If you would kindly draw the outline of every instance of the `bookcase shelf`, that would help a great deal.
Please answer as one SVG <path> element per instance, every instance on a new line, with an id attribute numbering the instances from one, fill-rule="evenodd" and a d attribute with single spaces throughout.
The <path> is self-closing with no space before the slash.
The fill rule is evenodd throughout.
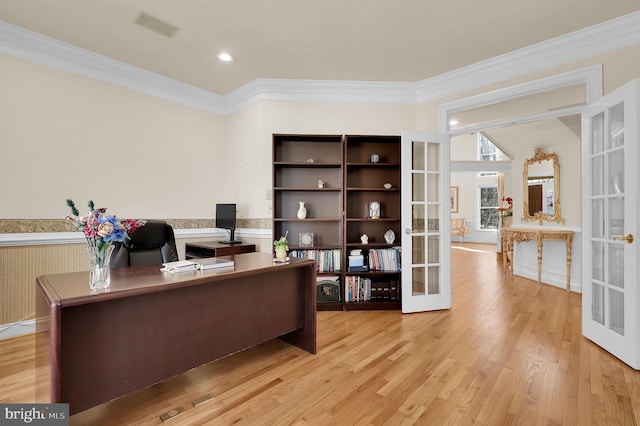
<path id="1" fill-rule="evenodd" d="M 384 234 L 391 229 L 399 237 L 400 231 L 400 136 L 273 134 L 273 225 L 274 239 L 287 234 L 290 253 L 304 253 L 309 250 L 326 251 L 339 250 L 338 269 L 332 272 L 318 272 L 318 280 L 338 277 L 339 300 L 318 300 L 318 310 L 395 309 L 400 309 L 400 290 L 401 272 L 371 271 L 349 272 L 349 255 L 352 250 L 360 250 L 366 264 L 370 251 L 377 249 L 391 249 L 400 245 L 399 241 L 390 244 L 385 241 Z M 356 302 L 348 300 L 347 281 L 360 279 L 360 296 Z M 369 201 L 378 201 L 381 206 L 381 217 L 377 219 L 367 218 Z M 307 219 L 298 219 L 296 215 L 299 202 L 304 202 L 307 209 Z M 311 247 L 301 244 L 302 235 L 312 234 L 314 243 Z M 363 244 L 361 240 L 362 234 L 367 234 L 370 242 Z M 378 162 L 372 162 L 374 153 L 378 155 Z M 391 184 L 391 189 L 384 188 L 385 184 Z M 380 289 L 380 298 L 375 294 Z M 390 293 L 383 296 L 382 291 Z"/>

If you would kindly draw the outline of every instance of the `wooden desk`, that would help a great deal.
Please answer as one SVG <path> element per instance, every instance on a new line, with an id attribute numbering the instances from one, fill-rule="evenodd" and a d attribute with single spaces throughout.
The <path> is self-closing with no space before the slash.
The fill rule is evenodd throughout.
<path id="1" fill-rule="evenodd" d="M 231 244 L 225 244 L 215 241 L 202 241 L 204 242 L 192 243 L 185 243 L 185 258 L 187 259 L 214 257 L 246 253 L 255 252 L 256 248 L 255 244 L 247 244 L 243 243 Z"/>
<path id="2" fill-rule="evenodd" d="M 161 381 L 193 368 L 272 339 L 279 337 L 312 353 L 316 353 L 316 263 L 306 259 L 292 259 L 290 264 L 272 265 L 272 255 L 265 253 L 248 253 L 229 257 L 235 259 L 235 271 L 220 269 L 174 273 L 160 272 L 160 265 L 152 265 L 113 269 L 110 290 L 93 295 L 89 289 L 88 272 L 84 272 L 39 276 L 36 281 L 36 368 L 37 372 L 36 399 L 40 402 L 67 402 L 73 414 Z"/>
<path id="3" fill-rule="evenodd" d="M 505 255 L 503 258 L 503 266 L 505 275 L 509 267 L 508 262 L 513 273 L 513 250 L 515 242 L 524 242 L 532 240 L 536 240 L 537 246 L 538 274 L 538 282 L 541 286 L 542 259 L 543 247 L 543 240 L 560 240 L 565 242 L 566 248 L 566 290 L 570 291 L 570 281 L 571 259 L 573 231 L 558 229 L 524 228 L 514 228 L 508 227 L 502 229 L 502 250 Z"/>

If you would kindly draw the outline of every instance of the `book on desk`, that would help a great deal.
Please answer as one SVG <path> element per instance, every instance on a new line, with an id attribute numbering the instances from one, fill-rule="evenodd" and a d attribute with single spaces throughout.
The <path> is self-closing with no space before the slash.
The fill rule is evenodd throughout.
<path id="1" fill-rule="evenodd" d="M 207 258 L 203 258 L 192 260 L 186 260 L 163 263 L 163 268 L 160 270 L 167 272 L 178 272 L 200 270 L 207 270 L 219 268 L 232 267 L 234 266 L 234 261 L 215 257 L 211 257 Z"/>

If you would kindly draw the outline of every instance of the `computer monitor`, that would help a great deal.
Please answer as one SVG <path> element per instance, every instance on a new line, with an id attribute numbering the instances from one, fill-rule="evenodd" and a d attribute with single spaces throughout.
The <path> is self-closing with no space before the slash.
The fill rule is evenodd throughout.
<path id="1" fill-rule="evenodd" d="M 221 241 L 221 243 L 226 244 L 234 244 L 242 242 L 235 239 L 236 219 L 236 204 L 216 204 L 216 228 L 225 229 L 229 231 L 229 239 L 227 240 Z"/>

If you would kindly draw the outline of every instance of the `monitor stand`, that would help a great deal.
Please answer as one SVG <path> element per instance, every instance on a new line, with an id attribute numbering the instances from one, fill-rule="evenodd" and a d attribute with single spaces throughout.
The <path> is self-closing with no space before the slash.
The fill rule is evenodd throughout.
<path id="1" fill-rule="evenodd" d="M 239 244 L 243 242 L 235 239 L 235 229 L 229 229 L 228 231 L 230 232 L 230 236 L 228 240 L 220 241 L 221 244 Z"/>

